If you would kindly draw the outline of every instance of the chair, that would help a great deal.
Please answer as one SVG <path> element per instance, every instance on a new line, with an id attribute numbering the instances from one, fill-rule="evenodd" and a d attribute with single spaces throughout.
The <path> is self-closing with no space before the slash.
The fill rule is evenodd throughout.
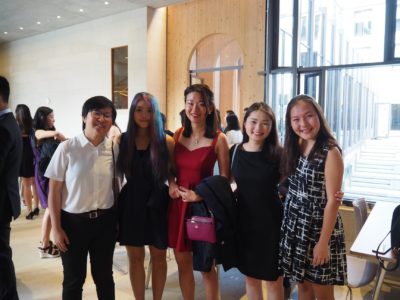
<path id="1" fill-rule="evenodd" d="M 350 299 L 352 300 L 352 288 L 356 288 L 361 287 L 367 285 L 373 281 L 378 271 L 378 264 L 374 262 L 351 255 L 347 255 L 348 283 L 347 282 L 348 292 L 345 299 L 350 293 Z M 360 198 L 352 202 L 354 208 L 355 222 L 355 230 L 357 236 L 368 217 L 367 204 L 364 198 Z"/>

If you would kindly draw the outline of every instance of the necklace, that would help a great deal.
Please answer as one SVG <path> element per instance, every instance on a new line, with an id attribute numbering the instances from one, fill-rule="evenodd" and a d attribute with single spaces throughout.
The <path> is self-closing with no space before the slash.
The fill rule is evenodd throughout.
<path id="1" fill-rule="evenodd" d="M 197 146 L 202 138 L 201 136 L 199 137 L 195 138 L 197 137 L 193 137 L 193 144 Z"/>

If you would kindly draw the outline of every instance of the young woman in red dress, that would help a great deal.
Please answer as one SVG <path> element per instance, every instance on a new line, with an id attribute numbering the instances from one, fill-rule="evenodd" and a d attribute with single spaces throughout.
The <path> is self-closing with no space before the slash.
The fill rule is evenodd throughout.
<path id="1" fill-rule="evenodd" d="M 198 202 L 204 200 L 193 191 L 202 179 L 213 175 L 213 169 L 216 161 L 218 161 L 220 175 L 229 178 L 229 150 L 226 138 L 218 129 L 216 112 L 213 93 L 206 84 L 195 84 L 188 87 L 184 92 L 185 102 L 185 109 L 184 126 L 175 132 L 174 138 L 176 143 L 174 152 L 175 156 L 176 179 L 169 179 L 169 193 L 172 199 L 169 207 L 168 242 L 170 247 L 174 249 L 175 257 L 178 265 L 179 279 L 182 295 L 185 300 L 194 300 L 194 279 L 192 263 L 191 241 L 187 239 L 185 229 L 185 219 L 187 210 L 191 202 Z M 206 300 L 218 299 L 218 280 L 216 270 L 213 265 L 210 272 L 202 272 L 203 281 L 205 286 Z"/>

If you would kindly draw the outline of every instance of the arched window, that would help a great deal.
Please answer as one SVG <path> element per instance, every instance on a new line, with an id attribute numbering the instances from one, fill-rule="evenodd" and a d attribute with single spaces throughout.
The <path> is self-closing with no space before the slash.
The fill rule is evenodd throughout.
<path id="1" fill-rule="evenodd" d="M 221 112 L 222 117 L 226 110 L 233 110 L 238 114 L 240 107 L 240 86 L 241 78 L 240 74 L 243 67 L 243 52 L 236 39 L 230 36 L 223 34 L 212 34 L 200 40 L 193 50 L 189 64 L 190 84 L 203 83 L 208 85 L 214 92 L 216 106 Z"/>

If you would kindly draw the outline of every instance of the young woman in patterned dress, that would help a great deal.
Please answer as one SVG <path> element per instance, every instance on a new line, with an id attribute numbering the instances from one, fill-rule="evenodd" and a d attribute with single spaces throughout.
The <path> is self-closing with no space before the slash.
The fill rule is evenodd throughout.
<path id="1" fill-rule="evenodd" d="M 344 285 L 346 280 L 346 262 L 343 224 L 338 211 L 340 203 L 337 199 L 335 194 L 341 187 L 344 168 L 340 149 L 328 126 L 321 109 L 314 99 L 306 95 L 300 95 L 293 98 L 288 105 L 286 115 L 286 130 L 284 147 L 283 166 L 284 175 L 289 176 L 289 188 L 285 203 L 284 216 L 281 231 L 280 254 L 280 264 L 286 276 L 298 283 L 299 299 L 334 299 L 334 285 Z"/>

